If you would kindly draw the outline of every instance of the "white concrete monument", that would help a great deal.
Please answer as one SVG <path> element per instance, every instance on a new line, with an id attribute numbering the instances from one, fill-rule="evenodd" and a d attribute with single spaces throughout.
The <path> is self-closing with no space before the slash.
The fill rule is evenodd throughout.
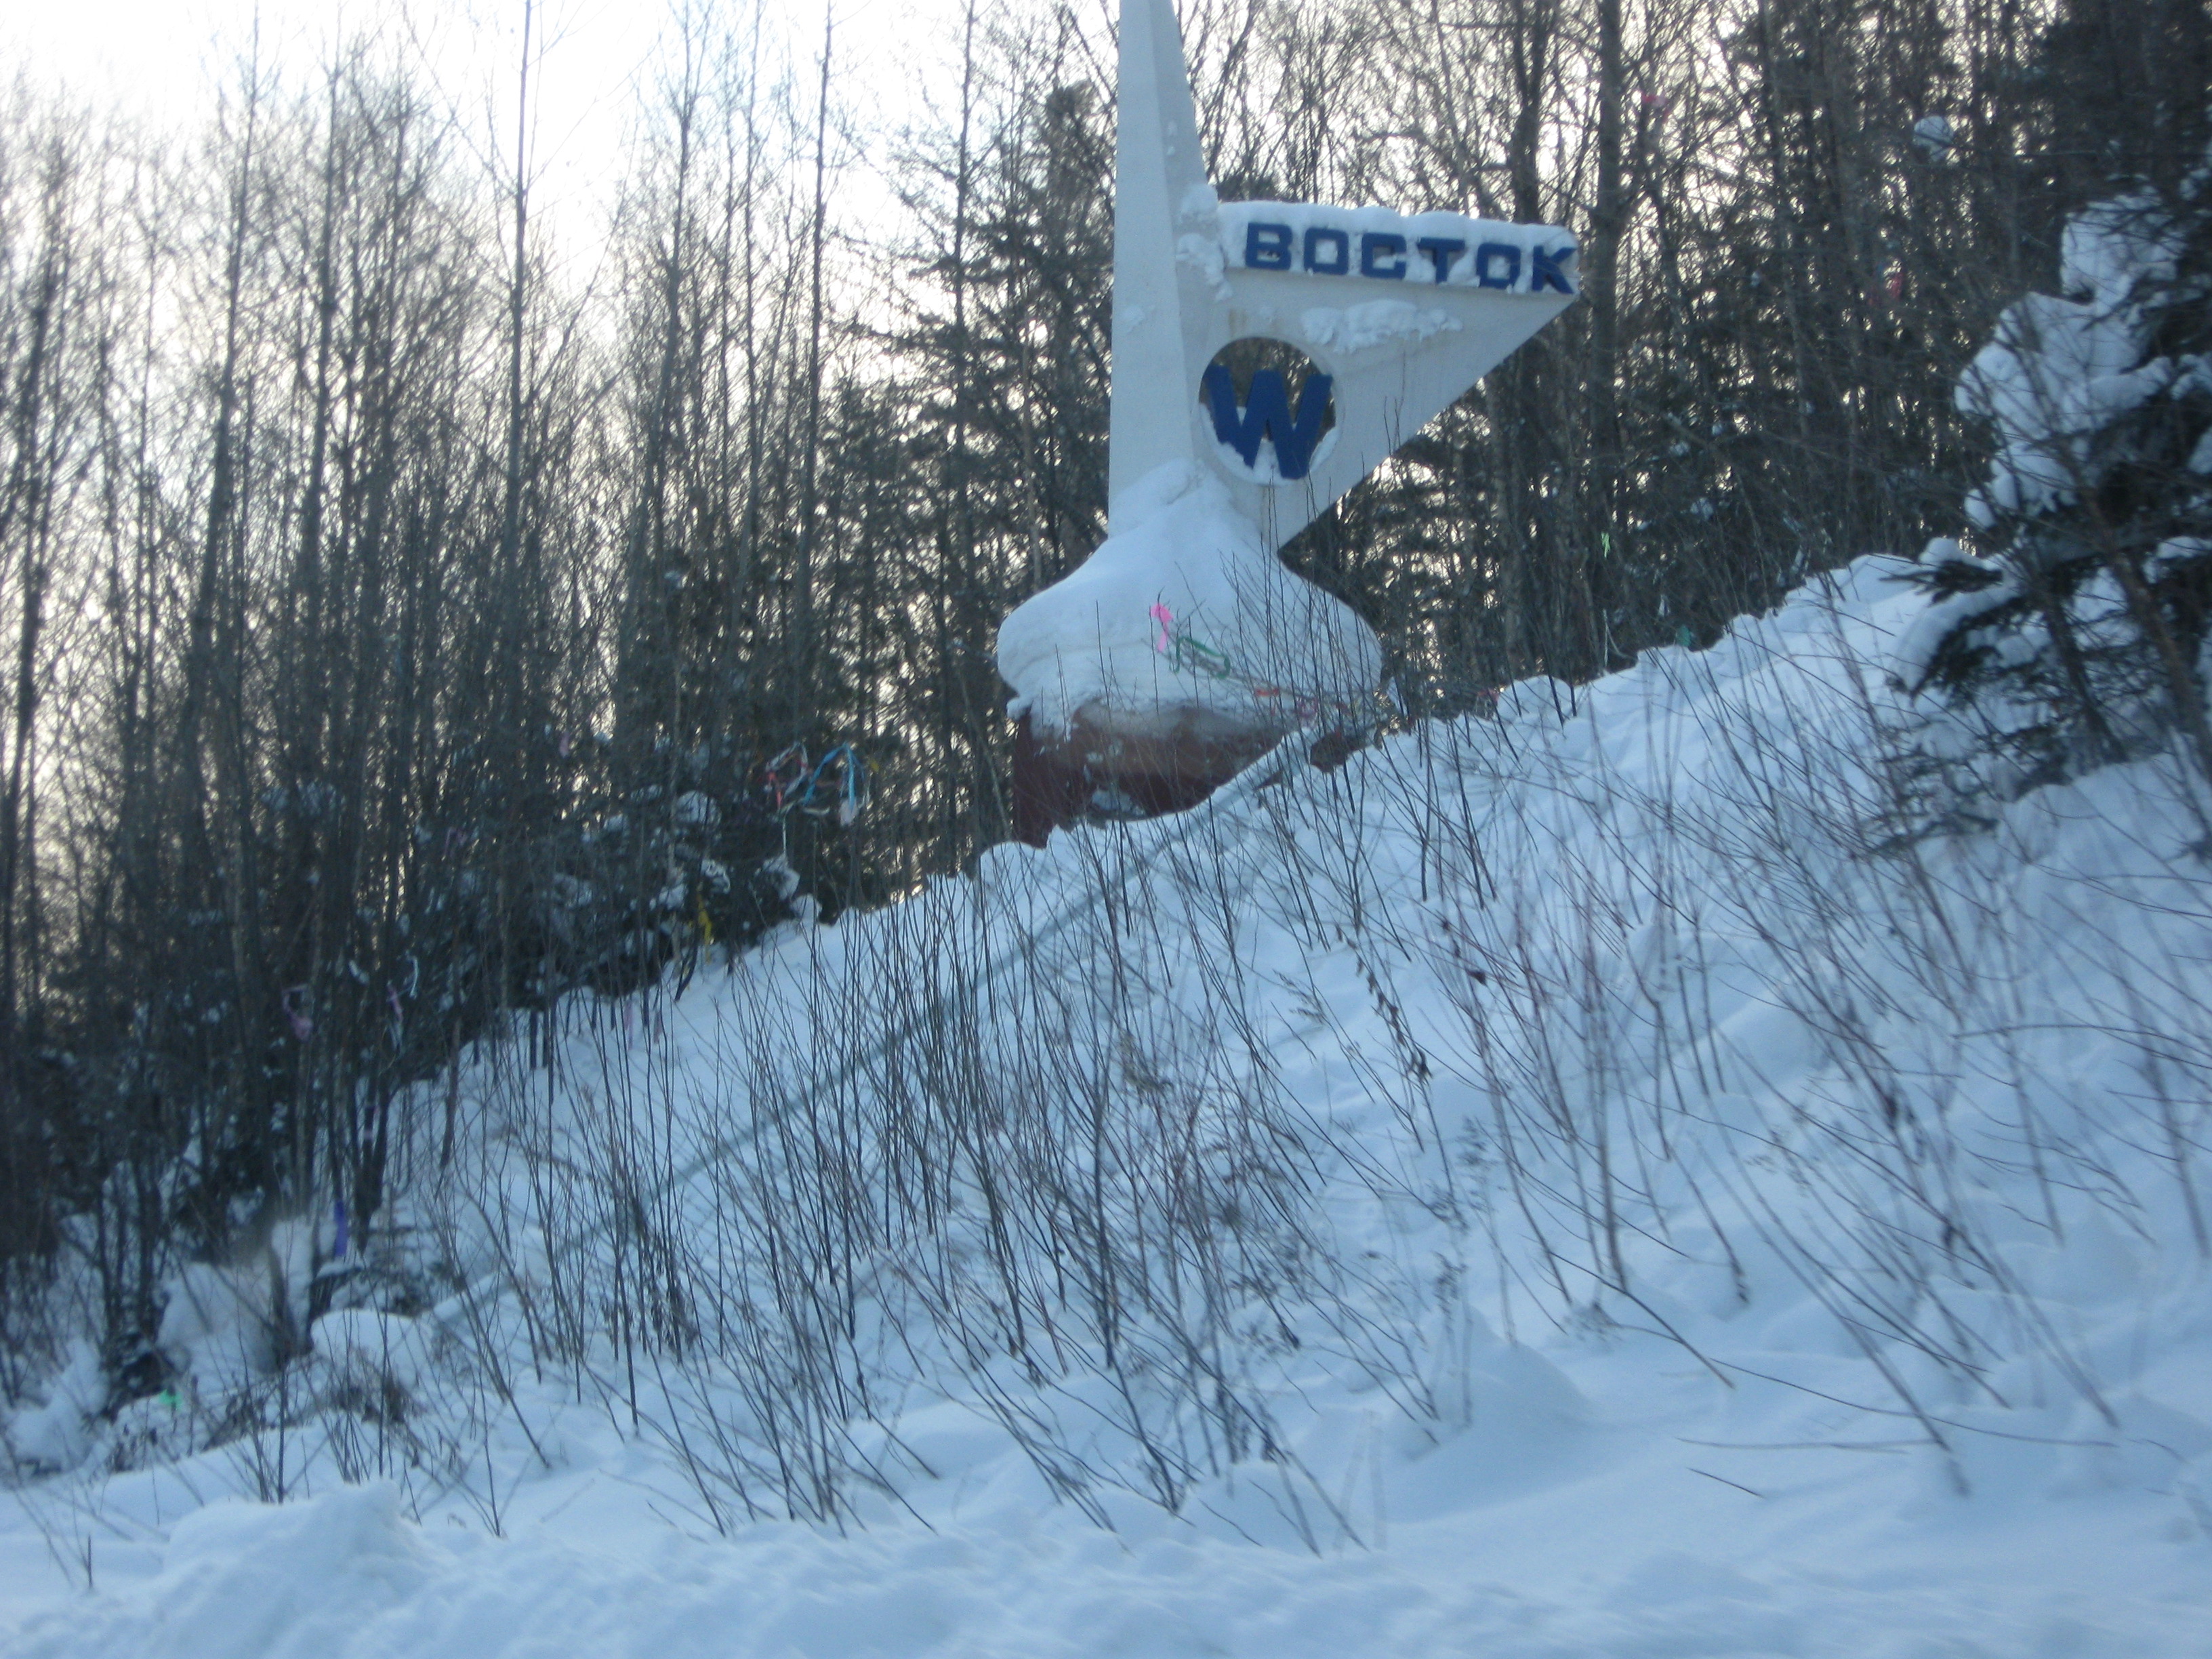
<path id="1" fill-rule="evenodd" d="M 1078 570 L 1017 609 L 1001 627 L 997 656 L 1023 730 L 1015 779 L 1020 832 L 1038 840 L 1048 826 L 1096 810 L 1157 811 L 1189 804 L 1293 729 L 1358 727 L 1380 686 L 1380 653 L 1370 631 L 1345 606 L 1283 567 L 1276 550 L 1576 297 L 1575 242 L 1565 231 L 1438 214 L 1219 199 L 1205 174 L 1188 76 L 1170 0 L 1121 0 L 1119 64 L 1108 538 Z"/>

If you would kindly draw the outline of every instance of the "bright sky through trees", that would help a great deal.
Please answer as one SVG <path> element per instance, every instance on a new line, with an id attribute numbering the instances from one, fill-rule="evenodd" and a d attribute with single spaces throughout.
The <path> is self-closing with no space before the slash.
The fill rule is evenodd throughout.
<path id="1" fill-rule="evenodd" d="M 94 0 L 53 4 L 27 3 L 0 9 L 0 53 L 35 88 L 64 87 L 85 103 L 129 109 L 158 128 L 188 133 L 253 48 L 258 27 L 262 58 L 292 74 L 307 74 L 335 40 L 370 33 L 395 42 L 427 71 L 477 142 L 509 165 L 523 0 L 380 5 L 350 0 Z M 539 0 L 532 28 L 542 48 L 532 55 L 532 97 L 537 103 L 532 212 L 563 241 L 595 236 L 612 201 L 639 109 L 676 27 L 680 0 Z M 862 211 L 886 197 L 879 174 L 891 133 L 920 115 L 939 67 L 957 83 L 960 0 L 836 0 L 833 117 L 860 139 L 843 157 L 841 207 Z M 768 21 L 797 64 L 795 95 L 811 101 L 824 15 L 820 6 L 770 5 Z"/>

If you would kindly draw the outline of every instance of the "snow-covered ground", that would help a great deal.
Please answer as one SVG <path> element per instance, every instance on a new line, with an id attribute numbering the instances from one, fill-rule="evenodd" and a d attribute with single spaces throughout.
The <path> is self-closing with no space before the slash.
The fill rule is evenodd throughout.
<path id="1" fill-rule="evenodd" d="M 1514 687 L 1492 718 L 1419 729 L 1325 774 L 1283 758 L 1182 818 L 1062 834 L 876 915 L 786 935 L 673 995 L 568 1009 L 553 1069 L 487 1051 L 453 1079 L 460 1151 L 442 1177 L 425 1149 L 387 1278 L 314 1328 L 315 1356 L 274 1376 L 251 1311 L 309 1270 L 304 1223 L 229 1277 L 204 1269 L 167 1330 L 185 1384 L 88 1427 L 66 1388 L 14 1425 L 15 1444 L 79 1468 L 21 1486 L 0 1517 L 0 1651 L 13 1656 L 1023 1655 L 1834 1656 L 1872 1659 L 2212 1655 L 2211 870 L 2180 769 L 2154 758 L 1999 805 L 1972 836 L 1928 836 L 1880 763 L 1876 731 L 1916 720 L 1885 669 L 1919 601 L 1868 559 L 1700 653 L 1662 650 L 1594 688 Z M 436 1147 L 448 1084 L 415 1103 L 421 1146 Z M 390 1297 L 411 1262 L 435 1285 L 428 1307 Z"/>

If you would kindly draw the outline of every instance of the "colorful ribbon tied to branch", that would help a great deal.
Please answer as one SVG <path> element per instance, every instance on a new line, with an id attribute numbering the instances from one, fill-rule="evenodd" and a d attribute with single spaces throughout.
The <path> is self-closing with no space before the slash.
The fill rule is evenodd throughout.
<path id="1" fill-rule="evenodd" d="M 869 799 L 867 767 L 851 744 L 838 744 L 811 766 L 805 745 L 795 743 L 780 753 L 763 769 L 763 789 L 773 798 L 773 814 L 781 819 L 794 810 L 816 817 L 835 816 L 841 826 L 854 823 Z"/>

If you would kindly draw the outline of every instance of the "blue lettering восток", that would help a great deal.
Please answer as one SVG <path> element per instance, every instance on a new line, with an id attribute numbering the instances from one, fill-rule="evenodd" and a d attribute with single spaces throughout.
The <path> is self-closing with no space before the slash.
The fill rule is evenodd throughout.
<path id="1" fill-rule="evenodd" d="M 1288 224 L 1254 222 L 1247 227 L 1243 262 L 1248 268 L 1258 270 L 1289 270 L 1291 267 L 1292 229 Z"/>
<path id="2" fill-rule="evenodd" d="M 1425 277 L 1433 286 L 1473 286 L 1501 293 L 1574 295 L 1577 290 L 1571 270 L 1578 250 L 1571 242 L 1547 248 L 1504 239 L 1483 241 L 1469 254 L 1469 241 L 1462 237 L 1411 234 L 1421 221 L 1403 221 L 1401 230 L 1363 229 L 1336 224 L 1255 219 L 1243 222 L 1241 250 L 1231 244 L 1231 258 L 1240 252 L 1244 270 L 1401 282 Z"/>
<path id="3" fill-rule="evenodd" d="M 1492 241 L 1481 244 L 1475 252 L 1474 269 L 1477 283 L 1481 288 L 1508 290 L 1514 289 L 1519 281 L 1522 264 L 1522 252 L 1517 245 Z M 1502 260 L 1502 275 L 1498 268 Z"/>
<path id="4" fill-rule="evenodd" d="M 1368 232 L 1363 234 L 1360 242 L 1359 273 L 1362 276 L 1390 279 L 1403 279 L 1407 270 L 1407 238 L 1395 233 Z"/>
<path id="5" fill-rule="evenodd" d="M 1463 240 L 1431 237 L 1425 237 L 1417 241 L 1416 247 L 1430 258 L 1434 268 L 1436 285 L 1443 285 L 1457 258 L 1465 252 L 1467 245 Z"/>
<path id="6" fill-rule="evenodd" d="M 1304 269 L 1309 272 L 1323 275 L 1348 275 L 1351 264 L 1351 241 L 1349 233 L 1335 227 L 1313 226 L 1305 230 L 1304 240 Z M 1334 252 L 1333 263 L 1323 263 L 1316 256 L 1323 243 L 1333 245 Z"/>

